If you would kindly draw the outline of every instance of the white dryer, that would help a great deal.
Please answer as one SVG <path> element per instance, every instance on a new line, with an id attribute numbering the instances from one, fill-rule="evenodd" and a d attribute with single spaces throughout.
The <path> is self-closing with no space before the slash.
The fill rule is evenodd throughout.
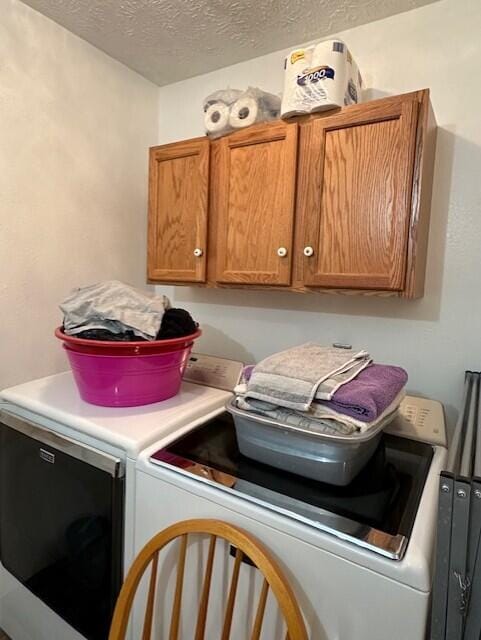
<path id="1" fill-rule="evenodd" d="M 135 548 L 137 552 L 156 532 L 177 521 L 188 518 L 216 518 L 237 524 L 253 534 L 270 549 L 281 562 L 298 597 L 312 640 L 424 640 L 430 603 L 439 474 L 446 459 L 446 440 L 443 410 L 439 403 L 408 396 L 403 402 L 401 415 L 384 435 L 378 450 L 365 469 L 348 488 L 332 487 L 285 473 L 247 459 L 239 453 L 231 415 L 219 409 L 216 416 L 188 425 L 142 452 L 137 461 L 136 481 Z M 246 565 L 242 568 L 248 586 L 238 598 L 232 640 L 244 640 L 252 623 L 260 580 L 255 569 Z M 216 638 L 228 588 L 228 577 L 233 561 L 229 548 L 222 548 L 218 569 L 223 574 L 211 594 L 212 612 L 206 637 Z M 189 549 L 189 580 L 185 581 L 183 610 L 193 611 L 202 581 L 202 571 L 206 558 L 206 547 Z M 165 629 L 175 577 L 172 550 L 159 570 L 164 592 L 156 622 L 156 637 L 167 637 Z M 284 637 L 274 606 L 265 619 L 263 638 L 275 640 Z M 182 618 L 182 640 L 194 638 L 195 614 Z M 134 612 L 134 636 L 139 637 L 144 604 L 141 596 Z"/>
<path id="2" fill-rule="evenodd" d="M 107 408 L 87 404 L 80 399 L 70 371 L 6 389 L 0 393 L 0 606 L 0 626 L 14 640 L 105 640 L 112 611 L 123 576 L 123 568 L 132 561 L 135 506 L 135 464 L 138 453 L 152 443 L 167 436 L 186 424 L 211 418 L 220 411 L 231 394 L 221 389 L 185 382 L 177 396 L 164 402 L 133 408 Z M 241 364 L 219 359 L 206 358 L 213 380 L 221 385 L 229 377 L 235 385 L 241 370 Z M 192 379 L 202 378 L 196 365 L 197 357 L 193 354 L 188 369 Z"/>

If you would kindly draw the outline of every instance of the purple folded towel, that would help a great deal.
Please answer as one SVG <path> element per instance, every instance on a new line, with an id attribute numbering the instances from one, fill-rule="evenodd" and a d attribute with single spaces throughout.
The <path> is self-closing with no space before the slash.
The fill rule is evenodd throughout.
<path id="1" fill-rule="evenodd" d="M 372 364 L 359 373 L 356 378 L 340 387 L 334 394 L 330 401 L 317 401 L 321 404 L 326 406 L 339 413 L 354 417 L 364 422 L 371 422 L 377 419 L 393 401 L 406 384 L 408 376 L 405 370 L 400 367 L 387 365 Z"/>

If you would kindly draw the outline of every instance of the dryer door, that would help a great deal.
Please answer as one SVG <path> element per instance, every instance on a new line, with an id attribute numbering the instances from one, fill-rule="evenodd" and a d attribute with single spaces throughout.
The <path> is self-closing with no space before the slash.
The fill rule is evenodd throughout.
<path id="1" fill-rule="evenodd" d="M 123 474 L 120 460 L 66 438 L 4 411 L 0 413 L 0 558 L 5 569 L 89 640 L 104 640 L 107 636 L 114 605 L 120 588 L 122 572 Z"/>

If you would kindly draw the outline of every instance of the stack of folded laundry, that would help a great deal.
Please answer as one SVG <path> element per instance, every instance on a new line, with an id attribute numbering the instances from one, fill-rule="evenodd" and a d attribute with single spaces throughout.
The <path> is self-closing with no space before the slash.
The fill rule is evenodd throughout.
<path id="1" fill-rule="evenodd" d="M 400 367 L 373 363 L 372 359 L 366 351 L 322 346 L 312 343 L 308 343 L 270 356 L 255 366 L 245 368 L 244 381 L 236 389 L 236 404 L 238 408 L 264 415 L 282 424 L 293 426 L 324 434 L 351 435 L 387 425 L 395 416 L 403 398 L 408 377 L 406 372 Z"/>
<path id="2" fill-rule="evenodd" d="M 178 338 L 195 333 L 199 327 L 187 310 L 171 307 L 169 299 L 164 295 L 160 296 L 136 289 L 120 281 L 110 280 L 73 290 L 61 303 L 60 308 L 64 312 L 63 329 L 65 334 L 91 340 L 112 341 L 151 341 Z"/>

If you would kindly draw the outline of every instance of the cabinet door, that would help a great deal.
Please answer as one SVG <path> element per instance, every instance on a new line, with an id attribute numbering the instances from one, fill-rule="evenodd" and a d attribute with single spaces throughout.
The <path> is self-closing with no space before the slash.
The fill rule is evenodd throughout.
<path id="1" fill-rule="evenodd" d="M 215 184 L 217 207 L 217 233 L 216 280 L 221 283 L 234 283 L 268 285 L 289 285 L 291 280 L 291 264 L 297 148 L 297 125 L 280 122 L 237 133 L 220 140 Z"/>
<path id="2" fill-rule="evenodd" d="M 402 291 L 405 280 L 408 232 L 411 208 L 411 200 L 418 103 L 412 96 L 408 98 L 387 99 L 351 108 L 340 114 L 309 121 L 302 128 L 299 155 L 300 159 L 297 206 L 300 242 L 297 248 L 302 281 L 306 286 Z"/>
<path id="3" fill-rule="evenodd" d="M 150 149 L 149 208 L 148 241 L 148 277 L 153 280 L 188 282 L 204 282 L 206 277 L 206 254 L 210 143 L 206 137 L 158 147 Z"/>

